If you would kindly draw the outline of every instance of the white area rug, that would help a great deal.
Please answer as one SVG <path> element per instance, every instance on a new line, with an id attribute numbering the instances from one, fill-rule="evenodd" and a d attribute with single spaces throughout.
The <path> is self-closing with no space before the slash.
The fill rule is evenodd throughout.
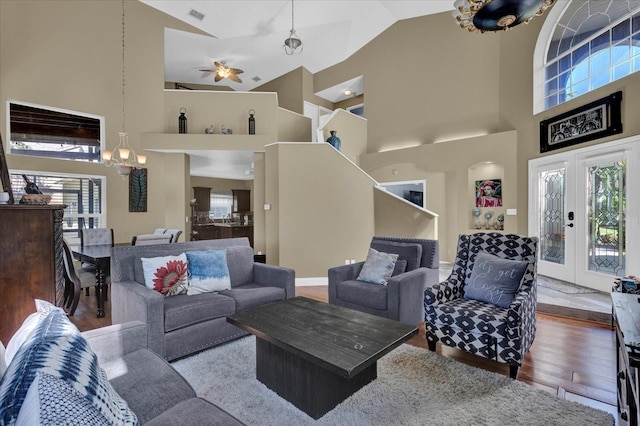
<path id="1" fill-rule="evenodd" d="M 199 395 L 226 410 L 247 424 L 256 425 L 414 425 L 614 425 L 614 419 L 610 414 L 564 399 L 501 375 L 469 366 L 428 351 L 405 344 L 378 360 L 378 378 L 316 421 L 270 390 L 255 378 L 255 338 L 251 336 L 172 363 L 175 368 L 190 382 Z"/>

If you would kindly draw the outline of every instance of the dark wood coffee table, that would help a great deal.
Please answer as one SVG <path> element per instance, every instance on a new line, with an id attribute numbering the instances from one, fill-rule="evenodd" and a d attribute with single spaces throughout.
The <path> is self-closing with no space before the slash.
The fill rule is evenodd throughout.
<path id="1" fill-rule="evenodd" d="M 398 322 L 349 309 L 300 297 L 290 299 L 266 305 L 226 317 L 228 322 L 250 332 L 256 336 L 256 363 L 257 379 L 316 420 L 321 417 L 351 395 L 377 377 L 377 360 L 418 333 L 417 328 Z"/>

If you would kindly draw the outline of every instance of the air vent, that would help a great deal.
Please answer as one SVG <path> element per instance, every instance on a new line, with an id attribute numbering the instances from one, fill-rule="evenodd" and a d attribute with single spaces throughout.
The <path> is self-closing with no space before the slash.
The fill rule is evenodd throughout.
<path id="1" fill-rule="evenodd" d="M 259 76 L 256 76 L 252 77 L 252 79 L 254 82 L 258 82 L 262 80 L 261 79 Z"/>
<path id="2" fill-rule="evenodd" d="M 206 16 L 204 14 L 194 9 L 191 9 L 189 13 L 190 16 L 194 17 L 199 20 L 204 20 L 202 19 Z"/>

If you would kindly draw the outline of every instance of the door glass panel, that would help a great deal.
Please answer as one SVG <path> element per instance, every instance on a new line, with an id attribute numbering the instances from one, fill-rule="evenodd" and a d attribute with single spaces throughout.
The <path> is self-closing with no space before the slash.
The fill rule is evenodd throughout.
<path id="1" fill-rule="evenodd" d="M 565 204 L 565 168 L 546 171 L 539 173 L 540 195 L 540 204 L 541 210 L 539 228 L 541 255 L 541 260 L 559 264 L 565 264 L 564 212 Z"/>
<path id="2" fill-rule="evenodd" d="M 587 169 L 588 195 L 588 219 L 589 239 L 588 244 L 589 270 L 622 277 L 625 273 L 625 260 L 626 256 L 625 241 L 625 229 L 624 214 L 626 206 L 626 190 L 625 179 L 626 165 L 624 161 L 591 166 Z"/>

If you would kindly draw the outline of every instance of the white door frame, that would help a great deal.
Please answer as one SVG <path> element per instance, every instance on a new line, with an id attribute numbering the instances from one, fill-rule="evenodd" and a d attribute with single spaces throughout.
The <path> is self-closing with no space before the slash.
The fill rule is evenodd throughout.
<path id="1" fill-rule="evenodd" d="M 584 187 L 584 177 L 582 172 L 585 165 L 598 158 L 613 155 L 623 156 L 627 164 L 626 189 L 626 260 L 627 258 L 625 275 L 640 275 L 640 242 L 640 188 L 637 184 L 640 180 L 640 134 L 628 138 L 564 152 L 535 159 L 529 161 L 528 228 L 529 235 L 539 237 L 538 218 L 540 207 L 537 197 L 537 173 L 544 168 L 564 164 L 568 167 L 567 173 L 576 177 L 576 181 L 570 182 L 570 177 L 566 183 L 567 203 L 575 203 L 576 209 L 575 213 L 578 218 L 577 208 L 584 208 L 586 204 L 586 194 L 576 189 Z M 547 275 L 606 292 L 610 292 L 613 281 L 610 275 L 585 270 L 586 260 L 581 253 L 572 266 L 568 262 L 566 271 L 557 270 L 548 263 L 539 262 L 539 268 Z M 580 247 L 589 238 L 583 222 L 575 220 L 575 227 L 570 230 L 574 237 L 581 240 L 572 243 L 572 247 Z M 563 278 L 568 276 L 572 279 Z"/>

